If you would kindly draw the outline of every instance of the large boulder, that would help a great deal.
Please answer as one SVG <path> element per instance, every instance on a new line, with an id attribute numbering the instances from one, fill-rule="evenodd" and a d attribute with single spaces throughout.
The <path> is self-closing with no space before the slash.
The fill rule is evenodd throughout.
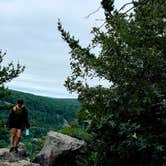
<path id="1" fill-rule="evenodd" d="M 21 143 L 20 147 L 21 146 L 18 153 L 17 154 L 13 152 L 9 152 L 9 149 L 7 148 L 1 148 L 0 151 L 0 166 L 40 166 L 39 164 L 31 163 L 26 157 L 26 152 L 23 145 Z"/>
<path id="2" fill-rule="evenodd" d="M 44 146 L 40 152 L 33 161 L 33 162 L 38 163 L 43 166 L 75 166 L 76 164 L 75 159 L 76 161 L 76 157 L 80 152 L 84 144 L 84 141 L 79 140 L 75 138 L 69 136 L 56 132 L 50 131 L 48 134 L 46 141 Z"/>

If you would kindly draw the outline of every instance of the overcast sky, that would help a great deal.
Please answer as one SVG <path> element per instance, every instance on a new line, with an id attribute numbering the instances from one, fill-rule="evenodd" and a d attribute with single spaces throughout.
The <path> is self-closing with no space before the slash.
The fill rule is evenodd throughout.
<path id="1" fill-rule="evenodd" d="M 66 30 L 70 31 L 75 36 L 80 39 L 82 45 L 88 45 L 91 38 L 90 31 L 92 26 L 98 26 L 102 24 L 102 22 L 94 20 L 104 18 L 102 9 L 88 19 L 85 18 L 88 14 L 97 9 L 100 5 L 100 0 L 0 0 L 0 48 L 7 51 L 5 62 L 14 61 L 16 64 L 19 60 L 19 63 L 26 66 L 25 71 L 17 78 L 11 81 L 8 85 L 9 88 L 35 94 L 59 98 L 69 98 L 76 97 L 76 94 L 69 94 L 63 85 L 66 77 L 70 75 L 69 57 L 70 59 L 69 50 L 66 44 L 62 39 L 57 29 L 57 21 L 59 17 Z M 116 6 L 118 7 L 128 1 L 126 0 L 116 0 Z"/>

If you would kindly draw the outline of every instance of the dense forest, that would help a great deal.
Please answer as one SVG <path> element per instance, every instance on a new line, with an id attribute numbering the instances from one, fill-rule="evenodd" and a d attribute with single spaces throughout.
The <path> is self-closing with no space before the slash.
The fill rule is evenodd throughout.
<path id="1" fill-rule="evenodd" d="M 18 99 L 23 99 L 27 108 L 29 113 L 30 129 L 30 135 L 28 138 L 24 136 L 23 137 L 23 142 L 27 143 L 28 142 L 32 142 L 28 145 L 32 148 L 32 144 L 30 144 L 34 141 L 30 141 L 30 139 L 39 138 L 41 138 L 45 136 L 49 130 L 55 130 L 53 131 L 59 130 L 64 128 L 62 127 L 68 126 L 71 121 L 75 120 L 76 116 L 76 114 L 79 110 L 80 109 L 80 105 L 77 99 L 59 99 L 46 97 L 38 96 L 27 93 L 25 93 L 17 91 L 11 91 L 11 95 L 7 96 L 2 99 L 1 100 L 1 105 L 6 104 L 10 105 L 9 108 L 13 105 L 15 104 Z M 1 110 L 0 115 L 1 134 L 1 138 L 0 145 L 1 147 L 8 146 L 9 144 L 9 137 L 7 128 L 6 130 L 2 128 L 5 123 L 10 112 L 10 109 L 6 110 Z"/>

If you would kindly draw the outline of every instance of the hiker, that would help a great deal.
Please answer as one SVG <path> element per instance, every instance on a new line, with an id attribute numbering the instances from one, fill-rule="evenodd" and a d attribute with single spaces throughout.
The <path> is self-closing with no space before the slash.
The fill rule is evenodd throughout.
<path id="1" fill-rule="evenodd" d="M 15 106 L 11 109 L 11 113 L 10 114 L 7 122 L 7 126 L 11 129 L 10 134 L 11 132 L 11 147 L 9 151 L 11 151 L 9 152 L 15 151 L 15 153 L 18 153 L 18 145 L 20 141 L 22 134 L 25 128 L 29 128 L 30 126 L 28 120 L 28 114 L 27 110 L 24 105 L 24 101 L 22 100 L 18 100 L 16 106 Z"/>

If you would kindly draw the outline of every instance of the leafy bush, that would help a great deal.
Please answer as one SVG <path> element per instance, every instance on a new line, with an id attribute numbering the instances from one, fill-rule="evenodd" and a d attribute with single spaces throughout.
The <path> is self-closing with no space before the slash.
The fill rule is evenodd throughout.
<path id="1" fill-rule="evenodd" d="M 92 136 L 82 129 L 80 128 L 76 128 L 66 127 L 58 131 L 59 132 L 63 134 L 69 135 L 69 136 L 84 140 L 87 142 L 89 142 L 92 138 Z"/>

